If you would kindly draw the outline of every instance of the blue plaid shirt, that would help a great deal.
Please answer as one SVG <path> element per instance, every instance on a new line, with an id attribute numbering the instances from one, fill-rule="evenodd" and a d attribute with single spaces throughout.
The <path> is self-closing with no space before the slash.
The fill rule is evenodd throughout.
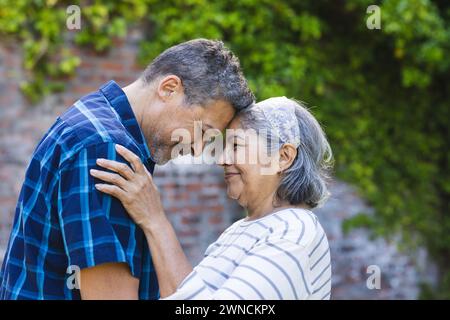
<path id="1" fill-rule="evenodd" d="M 0 275 L 0 299 L 80 299 L 79 290 L 73 288 L 74 270 L 92 267 L 103 263 L 124 262 L 128 264 L 133 275 L 140 280 L 139 299 L 157 299 L 159 295 L 158 284 L 145 237 L 142 231 L 130 218 L 119 200 L 95 190 L 94 184 L 100 182 L 89 174 L 89 170 L 96 167 L 96 158 L 105 158 L 126 162 L 115 150 L 115 144 L 121 144 L 139 155 L 149 171 L 153 173 L 154 163 L 132 110 L 125 94 L 114 81 L 109 81 L 97 91 L 82 98 L 60 116 L 39 143 L 31 159 L 19 197 L 12 230 Z"/>

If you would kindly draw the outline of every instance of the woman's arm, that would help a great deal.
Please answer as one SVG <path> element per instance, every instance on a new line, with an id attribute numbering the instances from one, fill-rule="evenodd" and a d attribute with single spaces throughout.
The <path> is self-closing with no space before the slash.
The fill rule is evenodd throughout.
<path id="1" fill-rule="evenodd" d="M 111 184 L 95 184 L 98 190 L 118 198 L 134 221 L 142 228 L 146 236 L 151 253 L 159 284 L 161 297 L 166 297 L 174 293 L 181 281 L 193 270 L 183 251 L 172 226 L 165 214 L 161 202 L 159 192 L 152 179 L 150 174 L 142 163 L 138 156 L 122 146 L 116 145 L 116 151 L 131 164 L 132 169 L 125 164 L 105 159 L 98 159 L 97 164 L 116 173 L 91 169 L 90 174 L 95 177 Z"/>
<path id="2" fill-rule="evenodd" d="M 153 261 L 157 274 L 158 280 L 160 287 L 160 294 L 162 298 L 166 297 L 174 293 L 184 278 L 193 271 L 191 264 L 187 259 L 178 240 L 174 230 L 170 222 L 164 217 L 159 220 L 154 222 L 143 228 L 145 234 L 152 254 Z"/>

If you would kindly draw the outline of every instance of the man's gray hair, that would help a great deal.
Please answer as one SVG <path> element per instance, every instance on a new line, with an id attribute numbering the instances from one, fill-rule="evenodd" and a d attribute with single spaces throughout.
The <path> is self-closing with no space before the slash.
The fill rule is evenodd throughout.
<path id="1" fill-rule="evenodd" d="M 181 79 L 184 88 L 187 105 L 197 104 L 203 106 L 212 101 L 223 100 L 229 103 L 238 111 L 242 110 L 250 105 L 254 102 L 255 98 L 248 86 L 247 82 L 241 71 L 239 60 L 231 51 L 224 46 L 223 42 L 219 41 L 203 39 L 194 39 L 196 40 L 187 41 L 169 48 L 156 57 L 143 73 L 142 78 L 146 84 L 162 76 L 175 75 Z"/>
<path id="2" fill-rule="evenodd" d="M 313 115 L 299 102 L 289 98 L 289 103 L 295 107 L 295 114 L 298 126 L 299 126 L 300 144 L 297 149 L 297 155 L 294 161 L 289 168 L 282 173 L 281 181 L 276 193 L 276 200 L 281 201 L 286 201 L 293 205 L 305 204 L 312 208 L 322 204 L 329 196 L 327 185 L 328 174 L 333 162 L 332 151 L 325 134 L 320 125 Z M 253 129 L 257 132 L 263 132 L 267 137 L 269 149 L 275 146 L 277 150 L 271 150 L 271 152 L 278 152 L 279 147 L 283 145 L 278 136 L 274 136 L 271 125 L 260 108 L 251 107 L 239 113 L 240 121 L 243 129 Z M 272 98 L 273 104 L 280 100 L 280 107 L 287 102 L 284 97 L 282 98 Z"/>

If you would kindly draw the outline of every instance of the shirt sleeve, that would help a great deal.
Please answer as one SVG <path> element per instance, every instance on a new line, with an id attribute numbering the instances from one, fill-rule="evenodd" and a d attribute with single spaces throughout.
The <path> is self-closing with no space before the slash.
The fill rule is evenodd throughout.
<path id="1" fill-rule="evenodd" d="M 124 159 L 115 152 L 114 143 L 104 143 L 87 147 L 80 151 L 61 168 L 58 190 L 58 212 L 63 241 L 70 265 L 75 265 L 81 269 L 95 266 L 103 263 L 124 262 L 128 264 L 133 275 L 139 278 L 141 274 L 142 249 L 145 244 L 145 239 L 142 230 L 135 225 L 118 199 L 102 193 L 95 188 L 95 184 L 101 181 L 90 175 L 89 170 L 93 168 L 102 169 L 96 165 L 96 158 L 106 158 L 126 163 Z"/>
<path id="2" fill-rule="evenodd" d="M 307 299 L 311 292 L 311 285 L 309 279 L 308 256 L 305 248 L 289 240 L 280 238 L 272 239 L 260 243 L 252 249 L 246 252 L 246 256 L 236 267 L 231 274 L 225 275 L 227 279 L 220 288 L 215 288 L 206 282 L 195 269 L 180 285 L 176 292 L 165 299 L 187 300 L 192 299 L 242 300 L 293 299 Z"/>

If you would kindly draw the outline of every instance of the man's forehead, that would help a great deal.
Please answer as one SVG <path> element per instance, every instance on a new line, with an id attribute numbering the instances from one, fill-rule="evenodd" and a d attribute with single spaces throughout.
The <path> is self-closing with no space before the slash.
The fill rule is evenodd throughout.
<path id="1" fill-rule="evenodd" d="M 215 100 L 206 104 L 204 108 L 205 113 L 209 114 L 213 117 L 220 117 L 226 115 L 233 117 L 235 113 L 235 108 L 228 102 L 224 100 Z"/>
<path id="2" fill-rule="evenodd" d="M 224 130 L 229 126 L 234 118 L 235 114 L 234 108 L 230 107 L 218 108 L 214 108 L 217 110 L 209 109 L 206 113 L 202 118 L 203 125 L 206 129 L 211 128 L 217 129 Z"/>

